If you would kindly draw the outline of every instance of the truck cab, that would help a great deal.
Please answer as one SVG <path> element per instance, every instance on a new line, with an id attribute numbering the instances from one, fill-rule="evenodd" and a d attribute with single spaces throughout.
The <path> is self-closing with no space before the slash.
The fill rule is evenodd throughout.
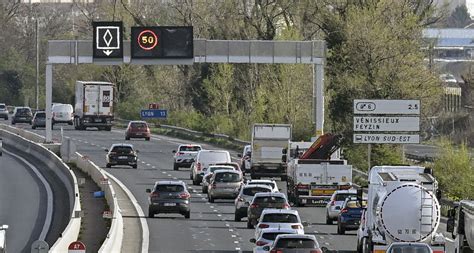
<path id="1" fill-rule="evenodd" d="M 456 207 L 448 211 L 447 233 L 448 232 L 452 233 L 452 236 L 455 240 L 455 253 L 474 253 L 474 200 L 463 200 L 458 203 L 456 203 Z"/>

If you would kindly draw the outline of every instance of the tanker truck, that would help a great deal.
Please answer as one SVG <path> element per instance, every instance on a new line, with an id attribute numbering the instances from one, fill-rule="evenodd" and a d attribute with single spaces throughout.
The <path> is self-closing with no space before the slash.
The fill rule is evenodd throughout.
<path id="1" fill-rule="evenodd" d="M 358 252 L 367 253 L 384 253 L 392 242 L 427 243 L 435 253 L 445 253 L 446 238 L 442 234 L 437 232 L 440 221 L 440 207 L 437 197 L 438 184 L 432 173 L 431 169 L 415 166 L 375 166 L 369 171 L 368 200 L 367 208 L 363 213 L 358 233 L 357 248 Z"/>
<path id="2" fill-rule="evenodd" d="M 459 202 L 459 205 L 455 208 L 449 211 L 448 215 L 449 217 L 448 222 L 447 231 L 452 233 L 452 235 L 455 240 L 455 253 L 474 253 L 474 200 L 464 200 Z"/>

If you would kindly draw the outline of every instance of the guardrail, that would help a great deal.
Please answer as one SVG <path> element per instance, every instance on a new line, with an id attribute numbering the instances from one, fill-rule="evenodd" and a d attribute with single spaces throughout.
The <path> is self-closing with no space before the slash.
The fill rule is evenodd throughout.
<path id="1" fill-rule="evenodd" d="M 40 144 L 33 142 L 36 141 L 40 141 L 45 140 L 34 133 L 30 133 L 23 130 L 10 127 L 2 124 L 0 128 L 4 143 L 17 149 L 25 152 L 44 162 L 49 168 L 55 168 L 53 170 L 65 186 L 70 200 L 69 207 L 71 215 L 71 219 L 59 238 L 51 248 L 50 252 L 57 253 L 67 252 L 67 248 L 71 242 L 76 241 L 79 235 L 81 221 L 81 217 L 75 217 L 76 212 L 81 210 L 80 198 L 77 180 L 74 174 L 66 164 L 52 151 Z"/>
<path id="2" fill-rule="evenodd" d="M 123 220 L 113 186 L 112 186 L 107 177 L 101 168 L 100 168 L 86 157 L 81 155 L 80 153 L 76 152 L 75 155 L 76 159 L 72 160 L 76 165 L 80 169 L 84 172 L 91 176 L 92 180 L 104 191 L 106 200 L 109 206 L 113 216 L 111 226 L 107 235 L 106 239 L 99 250 L 99 253 L 117 252 L 121 251 L 123 236 Z"/>

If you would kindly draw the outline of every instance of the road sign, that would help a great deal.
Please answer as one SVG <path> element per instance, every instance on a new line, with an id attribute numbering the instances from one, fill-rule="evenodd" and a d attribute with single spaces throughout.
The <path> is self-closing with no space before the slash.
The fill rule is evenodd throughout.
<path id="1" fill-rule="evenodd" d="M 36 240 L 38 241 L 34 241 L 31 246 L 31 253 L 48 253 L 50 248 L 47 242 L 40 240 Z"/>
<path id="2" fill-rule="evenodd" d="M 193 45 L 193 30 L 192 26 L 174 27 L 153 26 L 155 27 L 131 27 L 131 58 L 142 59 L 174 58 L 194 58 Z"/>
<path id="3" fill-rule="evenodd" d="M 79 241 L 75 241 L 70 244 L 68 248 L 68 253 L 86 253 L 86 247 L 83 243 Z"/>
<path id="4" fill-rule="evenodd" d="M 159 103 L 149 103 L 149 105 L 148 109 L 159 109 L 160 106 Z"/>
<path id="5" fill-rule="evenodd" d="M 104 211 L 103 214 L 103 218 L 108 219 L 112 219 L 113 217 L 113 215 L 111 211 Z"/>
<path id="6" fill-rule="evenodd" d="M 363 131 L 368 132 L 373 132 L 396 131 L 419 131 L 420 127 L 420 122 L 419 117 L 410 117 L 388 116 L 384 117 L 362 116 L 355 116 L 353 119 L 353 130 L 359 132 Z"/>
<path id="7" fill-rule="evenodd" d="M 103 185 L 108 185 L 109 183 L 108 178 L 101 178 L 100 180 L 100 184 Z"/>
<path id="8" fill-rule="evenodd" d="M 358 133 L 353 135 L 353 142 L 356 143 L 370 143 L 377 144 L 375 143 L 381 144 L 379 143 L 398 144 L 416 144 L 420 142 L 420 139 L 418 134 L 365 134 L 367 133 L 359 134 Z"/>
<path id="9" fill-rule="evenodd" d="M 390 114 L 419 115 L 421 107 L 420 104 L 420 100 L 377 100 L 359 99 L 359 100 L 353 100 L 354 114 Z"/>
<path id="10" fill-rule="evenodd" d="M 145 119 L 148 118 L 167 118 L 167 110 L 157 109 L 150 109 L 146 110 L 141 110 L 141 118 Z"/>
<path id="11" fill-rule="evenodd" d="M 123 25 L 122 22 L 93 22 L 93 59 L 110 59 L 123 58 L 123 42 L 122 29 Z"/>

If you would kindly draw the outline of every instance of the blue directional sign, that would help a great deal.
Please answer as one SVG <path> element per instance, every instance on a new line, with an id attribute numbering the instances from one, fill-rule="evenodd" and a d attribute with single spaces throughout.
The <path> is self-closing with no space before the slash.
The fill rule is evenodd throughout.
<path id="1" fill-rule="evenodd" d="M 143 119 L 150 118 L 167 118 L 167 110 L 157 109 L 148 109 L 146 110 L 141 110 L 141 118 L 145 118 Z"/>

